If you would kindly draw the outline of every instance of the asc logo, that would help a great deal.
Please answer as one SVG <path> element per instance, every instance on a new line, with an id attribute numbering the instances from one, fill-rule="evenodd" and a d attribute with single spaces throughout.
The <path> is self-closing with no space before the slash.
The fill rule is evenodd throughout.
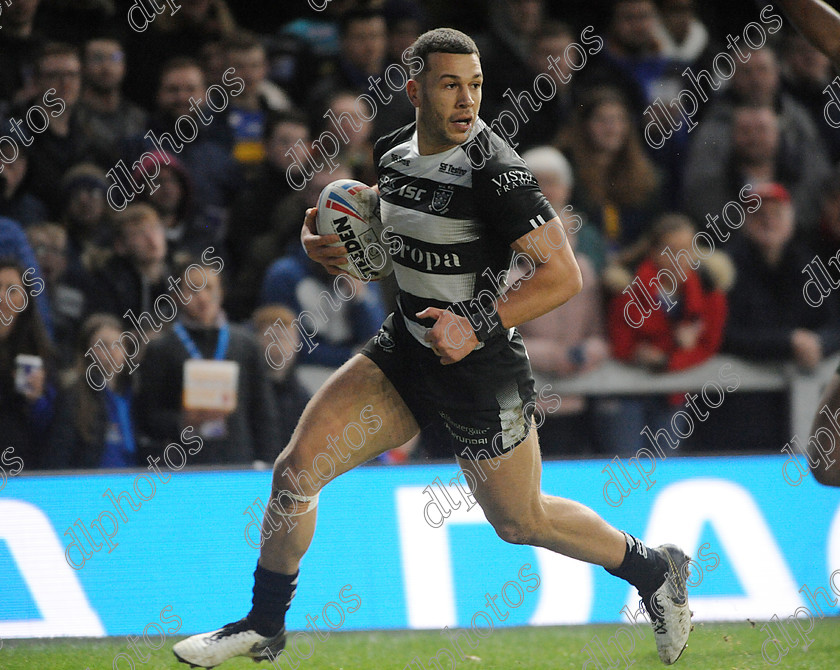
<path id="1" fill-rule="evenodd" d="M 433 194 L 429 209 L 436 214 L 443 214 L 448 211 L 450 202 L 455 190 L 454 186 L 440 185 Z"/>

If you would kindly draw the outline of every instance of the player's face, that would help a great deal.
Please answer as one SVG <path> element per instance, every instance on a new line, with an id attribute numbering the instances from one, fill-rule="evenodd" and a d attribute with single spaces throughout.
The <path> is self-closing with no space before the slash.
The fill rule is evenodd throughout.
<path id="1" fill-rule="evenodd" d="M 466 141 L 477 119 L 481 100 L 482 72 L 478 56 L 474 54 L 431 53 L 427 58 L 424 72 L 414 86 L 410 86 L 409 97 L 417 108 L 418 142 L 421 154 L 431 154 L 443 152 Z"/>

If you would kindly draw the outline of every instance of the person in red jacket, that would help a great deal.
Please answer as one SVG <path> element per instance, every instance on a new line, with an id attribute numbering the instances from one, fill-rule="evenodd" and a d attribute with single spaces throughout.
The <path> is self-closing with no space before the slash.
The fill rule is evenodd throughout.
<path id="1" fill-rule="evenodd" d="M 608 332 L 614 357 L 654 372 L 678 371 L 700 364 L 718 352 L 722 342 L 727 313 L 726 290 L 732 279 L 731 263 L 721 253 L 715 253 L 698 266 L 691 248 L 695 229 L 687 217 L 677 214 L 665 214 L 656 221 L 651 231 L 649 250 L 636 270 L 636 277 L 623 285 L 630 289 L 619 293 L 611 300 L 608 310 Z M 681 393 L 672 398 L 656 395 L 626 397 L 609 404 L 601 444 L 611 452 L 628 453 L 648 444 L 641 432 L 646 425 L 654 432 L 669 423 L 672 413 L 685 401 Z M 646 308 L 650 305 L 639 289 L 640 284 L 660 307 L 641 313 L 641 322 L 628 320 L 628 304 L 636 300 Z M 656 278 L 661 272 L 662 288 Z"/>

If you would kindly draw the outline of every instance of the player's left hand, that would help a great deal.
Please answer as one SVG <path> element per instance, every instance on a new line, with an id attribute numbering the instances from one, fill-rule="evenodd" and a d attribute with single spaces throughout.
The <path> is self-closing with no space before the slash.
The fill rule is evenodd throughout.
<path id="1" fill-rule="evenodd" d="M 441 364 L 446 365 L 454 363 L 464 358 L 479 344 L 468 318 L 454 314 L 451 310 L 445 310 L 434 307 L 429 307 L 415 315 L 419 318 L 433 318 L 437 323 L 426 333 L 425 340 L 431 343 L 432 349 L 441 359 Z"/>

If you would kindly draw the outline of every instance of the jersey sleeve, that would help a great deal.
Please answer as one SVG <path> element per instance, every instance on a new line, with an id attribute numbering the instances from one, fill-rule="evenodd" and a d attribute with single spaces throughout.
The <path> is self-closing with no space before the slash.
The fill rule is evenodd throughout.
<path id="1" fill-rule="evenodd" d="M 537 180 L 521 158 L 506 146 L 506 151 L 500 151 L 501 156 L 495 156 L 480 169 L 473 171 L 473 189 L 477 209 L 483 222 L 508 246 L 517 239 L 551 220 L 558 215 L 541 191 Z"/>

